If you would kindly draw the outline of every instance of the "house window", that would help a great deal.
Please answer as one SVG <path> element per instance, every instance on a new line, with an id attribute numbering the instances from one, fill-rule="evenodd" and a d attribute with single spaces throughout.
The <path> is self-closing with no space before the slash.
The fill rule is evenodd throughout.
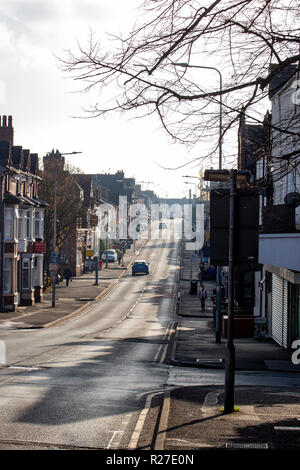
<path id="1" fill-rule="evenodd" d="M 24 210 L 21 209 L 17 210 L 17 236 L 19 240 L 24 239 L 30 239 L 31 237 L 31 211 L 29 210 Z"/>
<path id="2" fill-rule="evenodd" d="M 13 240 L 14 230 L 14 209 L 12 208 L 5 208 L 4 227 L 5 240 Z"/>
<path id="3" fill-rule="evenodd" d="M 33 227 L 34 234 L 34 238 L 43 238 L 43 224 L 44 220 L 43 215 L 44 215 L 42 211 L 35 210 L 34 213 L 34 229 Z"/>
<path id="4" fill-rule="evenodd" d="M 33 285 L 34 286 L 38 286 L 40 285 L 39 280 L 39 267 L 38 258 L 36 255 L 33 259 L 32 275 Z"/>
<path id="5" fill-rule="evenodd" d="M 17 237 L 19 240 L 24 238 L 23 222 L 24 212 L 24 211 L 19 209 L 18 211 L 17 209 Z"/>
<path id="6" fill-rule="evenodd" d="M 4 287 L 4 293 L 11 293 L 12 291 L 12 258 L 5 258 L 4 261 L 4 268 L 3 266 L 4 274 L 4 284 L 3 289 Z"/>
<path id="7" fill-rule="evenodd" d="M 24 258 L 23 260 L 22 279 L 22 284 L 23 290 L 29 289 L 30 287 L 30 259 L 28 258 Z"/>
<path id="8" fill-rule="evenodd" d="M 30 239 L 31 237 L 31 211 L 29 210 L 25 210 L 24 213 L 24 230 L 25 238 Z"/>

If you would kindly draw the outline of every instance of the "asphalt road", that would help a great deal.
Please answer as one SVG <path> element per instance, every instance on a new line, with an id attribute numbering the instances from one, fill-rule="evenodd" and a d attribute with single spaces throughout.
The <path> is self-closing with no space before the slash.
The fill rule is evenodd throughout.
<path id="1" fill-rule="evenodd" d="M 13 330 L 0 328 L 0 339 L 5 341 L 7 352 L 7 367 L 0 368 L 0 449 L 134 449 L 143 445 L 143 449 L 154 448 L 155 427 L 158 422 L 159 406 L 166 390 L 196 385 L 224 385 L 224 371 L 169 365 L 167 359 L 171 350 L 170 339 L 175 320 L 174 310 L 179 258 L 179 242 L 148 240 L 139 257 L 150 260 L 151 271 L 149 276 L 131 276 L 130 271 L 105 298 L 93 304 L 89 310 L 80 316 L 52 328 L 32 330 Z M 241 372 L 236 374 L 236 385 L 266 385 L 272 387 L 300 387 L 299 374 Z"/>
<path id="2" fill-rule="evenodd" d="M 179 258 L 177 242 L 149 240 L 139 256 L 150 261 L 151 275 L 132 277 L 130 272 L 120 280 L 117 286 L 101 302 L 95 302 L 89 310 L 81 316 L 52 328 L 35 330 L 0 330 L 0 339 L 5 341 L 7 353 L 7 367 L 0 369 L 0 449 L 25 449 L 88 448 L 106 449 L 135 447 L 144 423 L 143 414 L 149 395 L 165 390 L 168 380 L 168 366 L 164 364 L 170 336 L 174 322 L 174 300 Z"/>

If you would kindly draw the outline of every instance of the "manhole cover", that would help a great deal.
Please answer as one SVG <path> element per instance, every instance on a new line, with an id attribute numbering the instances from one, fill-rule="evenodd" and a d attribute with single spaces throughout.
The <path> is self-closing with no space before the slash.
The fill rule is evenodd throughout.
<path id="1" fill-rule="evenodd" d="M 227 448 L 234 449 L 268 449 L 268 444 L 264 443 L 226 443 L 225 447 Z"/>

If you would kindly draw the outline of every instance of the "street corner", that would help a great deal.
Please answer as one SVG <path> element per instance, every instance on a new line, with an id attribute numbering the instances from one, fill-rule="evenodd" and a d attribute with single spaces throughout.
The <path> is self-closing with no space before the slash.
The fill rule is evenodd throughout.
<path id="1" fill-rule="evenodd" d="M 286 387 L 275 389 L 271 387 L 237 386 L 235 392 L 235 402 L 234 413 L 224 414 L 224 388 L 217 386 L 199 386 L 183 387 L 172 390 L 168 418 L 168 423 L 164 433 L 164 450 L 170 450 L 223 449 L 245 449 L 300 450 L 300 393 L 291 388 Z"/>

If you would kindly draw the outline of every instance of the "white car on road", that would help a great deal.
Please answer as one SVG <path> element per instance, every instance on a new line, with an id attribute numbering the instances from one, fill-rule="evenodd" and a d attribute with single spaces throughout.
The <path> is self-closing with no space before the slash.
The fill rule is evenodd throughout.
<path id="1" fill-rule="evenodd" d="M 117 261 L 117 252 L 115 250 L 111 249 L 109 250 L 105 250 L 102 255 L 101 257 L 102 261 L 113 262 Z"/>

